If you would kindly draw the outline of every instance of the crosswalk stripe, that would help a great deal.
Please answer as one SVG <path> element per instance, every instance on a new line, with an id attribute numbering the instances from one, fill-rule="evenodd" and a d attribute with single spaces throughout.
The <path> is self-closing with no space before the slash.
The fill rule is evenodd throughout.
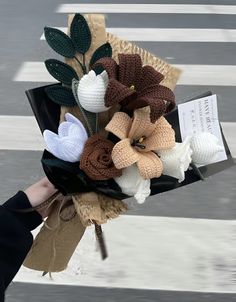
<path id="1" fill-rule="evenodd" d="M 53 275 L 53 280 L 46 276 L 42 278 L 40 273 L 22 267 L 14 281 L 41 283 L 75 285 L 86 286 L 164 290 L 215 292 L 236 292 L 233 269 L 235 261 L 234 241 L 232 239 L 234 235 L 236 223 L 233 221 L 181 218 L 134 216 L 125 215 L 104 225 L 104 231 L 109 250 L 109 258 L 105 261 L 101 261 L 99 253 L 95 248 L 94 231 L 92 227 L 88 228 L 71 261 L 66 271 Z M 222 272 L 222 265 L 225 266 Z"/>
<path id="2" fill-rule="evenodd" d="M 107 28 L 107 32 L 109 32 L 118 36 L 122 39 L 130 41 L 156 42 L 168 42 L 166 41 L 175 42 L 236 42 L 236 29 L 224 29 L 190 28 Z M 67 31 L 67 27 L 56 27 L 66 33 Z M 45 40 L 44 34 L 42 34 L 39 40 Z"/>
<path id="3" fill-rule="evenodd" d="M 44 150 L 45 146 L 43 139 L 36 121 L 34 116 L 8 116 L 0 115 L 0 138 L 1 136 L 0 145 L 0 150 L 29 150 L 33 151 Z M 235 139 L 236 127 L 236 123 L 222 122 L 222 127 L 231 151 L 232 152 L 232 156 L 236 158 L 236 143 Z"/>
<path id="4" fill-rule="evenodd" d="M 236 14 L 236 5 L 212 5 L 180 4 L 96 4 L 88 3 L 86 4 L 62 4 L 57 8 L 56 12 L 59 13 L 113 13 L 127 13 L 131 14 L 138 13 L 174 14 L 228 14 L 232 15 Z"/>
<path id="5" fill-rule="evenodd" d="M 189 65 L 177 64 L 173 65 L 183 70 L 180 80 L 178 82 L 179 85 L 198 85 L 229 86 L 236 86 L 236 76 L 235 78 L 236 70 L 236 65 Z M 48 72 L 43 62 L 24 62 L 18 71 L 14 78 L 14 81 L 25 82 L 57 82 Z"/>

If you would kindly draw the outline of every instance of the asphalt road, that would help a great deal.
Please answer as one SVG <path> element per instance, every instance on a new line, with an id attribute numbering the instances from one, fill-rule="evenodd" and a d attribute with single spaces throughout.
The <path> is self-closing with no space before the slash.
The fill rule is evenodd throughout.
<path id="1" fill-rule="evenodd" d="M 33 115 L 24 93 L 27 89 L 46 84 L 38 82 L 37 83 L 17 82 L 13 80 L 17 72 L 21 67 L 23 62 L 43 61 L 55 55 L 40 38 L 44 26 L 65 27 L 67 22 L 66 14 L 55 13 L 57 7 L 67 1 L 59 0 L 41 1 L 31 0 L 0 0 L 0 36 L 1 40 L 0 55 L 0 115 L 19 115 L 24 116 Z M 236 182 L 236 168 L 234 167 L 212 177 L 205 183 L 197 183 L 180 190 L 172 191 L 157 197 L 152 197 L 148 202 L 141 206 L 135 206 L 129 211 L 129 215 L 152 216 L 229 220 L 235 220 L 236 212 Z M 188 302 L 196 301 L 211 302 L 232 301 L 236 300 L 236 294 L 189 292 L 178 292 L 136 289 L 115 289 L 79 286 L 75 287 L 35 284 L 13 283 L 7 293 L 7 302 L 20 301 L 97 301 L 120 301 L 121 299 L 125 302 L 138 301 Z M 174 64 L 199 64 L 228 66 L 236 65 L 235 42 L 216 43 L 182 42 L 149 42 L 137 41 L 138 44 Z M 107 13 L 107 27 L 170 28 L 205 28 L 236 29 L 236 15 L 198 14 L 135 14 Z M 43 174 L 40 164 L 41 152 L 37 151 L 7 150 L 0 150 L 0 189 L 2 202 L 15 193 L 18 189 L 22 189 L 40 178 Z M 180 102 L 205 91 L 212 90 L 220 97 L 219 108 L 221 121 L 236 123 L 236 86 L 181 85 L 176 87 L 176 99 Z M 118 3 L 190 4 L 234 5 L 236 1 L 220 0 L 205 1 L 195 0 L 157 1 L 127 0 Z M 84 0 L 75 1 L 70 0 L 69 3 L 88 3 Z M 102 0 L 103 4 L 115 2 Z M 94 1 L 90 0 L 89 3 L 100 3 L 100 1 Z M 230 242 L 229 244 L 235 247 L 235 242 Z M 231 268 L 235 275 L 236 269 Z"/>

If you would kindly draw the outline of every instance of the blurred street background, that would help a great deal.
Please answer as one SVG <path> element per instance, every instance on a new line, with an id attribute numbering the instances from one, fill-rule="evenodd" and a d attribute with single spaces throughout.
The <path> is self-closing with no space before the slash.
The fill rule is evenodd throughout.
<path id="1" fill-rule="evenodd" d="M 44 175 L 40 163 L 43 147 L 43 141 L 29 104 L 25 95 L 25 90 L 48 84 L 50 80 L 43 62 L 48 58 L 59 58 L 47 45 L 43 36 L 43 26 L 57 27 L 66 30 L 68 13 L 106 13 L 107 30 L 125 39 L 130 40 L 183 70 L 183 74 L 176 89 L 176 100 L 180 103 L 210 90 L 218 96 L 219 115 L 225 135 L 232 153 L 236 158 L 236 2 L 232 0 L 123 0 L 119 1 L 77 0 L 0 0 L 0 199 L 2 203 L 17 191 L 25 188 Z M 71 271 L 57 282 L 38 278 L 34 283 L 34 272 L 22 271 L 8 290 L 6 301 L 58 301 L 134 302 L 201 302 L 231 302 L 236 300 L 236 168 L 234 167 L 208 179 L 205 183 L 199 182 L 185 188 L 149 198 L 144 205 L 135 205 L 131 200 L 131 208 L 127 217 L 104 228 L 107 241 L 111 240 L 110 257 L 107 264 L 101 263 L 99 254 L 95 253 L 96 268 L 90 262 L 83 265 L 82 260 L 86 258 L 86 253 L 74 261 L 83 267 L 82 273 Z"/>

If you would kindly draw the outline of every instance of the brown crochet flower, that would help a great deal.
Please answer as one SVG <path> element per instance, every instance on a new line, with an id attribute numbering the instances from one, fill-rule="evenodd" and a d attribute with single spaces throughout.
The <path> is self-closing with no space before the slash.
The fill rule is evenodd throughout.
<path id="1" fill-rule="evenodd" d="M 109 107 L 119 103 L 125 111 L 130 111 L 147 106 L 150 106 L 150 114 L 151 122 L 153 123 L 162 115 L 172 110 L 175 106 L 175 97 L 173 92 L 168 88 L 160 84 L 160 83 L 165 77 L 151 66 L 142 66 L 142 62 L 141 57 L 137 54 L 118 54 L 119 62 L 119 66 L 113 58 L 103 58 L 97 61 L 93 67 L 102 66 L 107 72 L 109 77 L 109 81 L 105 96 L 105 105 Z"/>
<path id="2" fill-rule="evenodd" d="M 164 117 L 160 117 L 155 123 L 151 123 L 150 118 L 150 111 L 143 109 L 136 109 L 134 112 L 134 117 L 132 120 L 125 112 L 119 112 L 115 113 L 112 119 L 108 124 L 105 129 L 121 139 L 114 147 L 112 151 L 112 158 L 116 168 L 121 169 L 128 167 L 136 163 L 140 174 L 145 179 L 150 179 L 161 175 L 163 170 L 163 166 L 160 159 L 154 151 L 173 148 L 175 144 L 175 133 L 171 126 Z"/>
<path id="3" fill-rule="evenodd" d="M 114 144 L 110 141 L 97 134 L 95 134 L 88 139 L 85 145 L 84 150 L 81 156 L 80 161 L 80 167 L 91 179 L 96 180 L 105 180 L 116 177 L 121 176 L 122 172 L 115 167 L 111 157 L 111 153 L 114 146 Z"/>

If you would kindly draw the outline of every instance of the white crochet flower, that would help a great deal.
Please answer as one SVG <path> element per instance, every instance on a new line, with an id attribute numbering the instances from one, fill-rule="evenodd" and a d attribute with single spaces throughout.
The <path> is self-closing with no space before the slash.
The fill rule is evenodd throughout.
<path id="1" fill-rule="evenodd" d="M 190 142 L 191 138 L 189 135 L 182 143 L 176 143 L 174 147 L 170 149 L 165 150 L 161 150 L 157 152 L 163 164 L 163 174 L 166 175 L 176 178 L 180 182 L 184 181 L 185 177 L 185 172 L 188 168 L 192 160 L 191 155 L 192 157 L 192 151 L 190 146 Z"/>
<path id="2" fill-rule="evenodd" d="M 45 130 L 43 134 L 44 138 L 48 151 L 58 158 L 65 161 L 72 162 L 78 162 L 83 151 L 86 140 L 87 141 L 88 137 L 87 133 L 82 123 L 75 117 L 71 113 L 66 113 L 65 116 L 66 121 L 60 124 L 58 130 L 58 135 L 50 130 Z"/>
<path id="3" fill-rule="evenodd" d="M 122 170 L 122 176 L 118 177 L 115 178 L 115 180 L 120 187 L 123 193 L 134 197 L 137 201 L 140 204 L 144 203 L 146 199 L 150 194 L 151 193 L 150 186 L 150 179 L 145 180 L 140 174 L 138 168 L 136 164 L 134 164 Z"/>
<path id="4" fill-rule="evenodd" d="M 190 143 L 193 152 L 192 159 L 193 162 L 200 165 L 206 165 L 217 161 L 219 154 L 219 152 L 224 150 L 222 146 L 219 143 L 219 142 L 218 138 L 214 135 L 210 133 L 206 132 L 200 132 L 202 133 L 197 133 L 193 135 Z"/>
<path id="5" fill-rule="evenodd" d="M 105 106 L 105 99 L 104 101 L 106 91 L 108 84 L 108 75 L 106 71 L 103 71 L 101 74 L 97 75 L 96 74 L 92 69 L 88 74 L 84 75 L 79 82 L 77 91 L 77 95 L 80 103 L 82 107 L 86 110 L 90 112 L 97 113 L 107 111 L 109 108 Z"/>

